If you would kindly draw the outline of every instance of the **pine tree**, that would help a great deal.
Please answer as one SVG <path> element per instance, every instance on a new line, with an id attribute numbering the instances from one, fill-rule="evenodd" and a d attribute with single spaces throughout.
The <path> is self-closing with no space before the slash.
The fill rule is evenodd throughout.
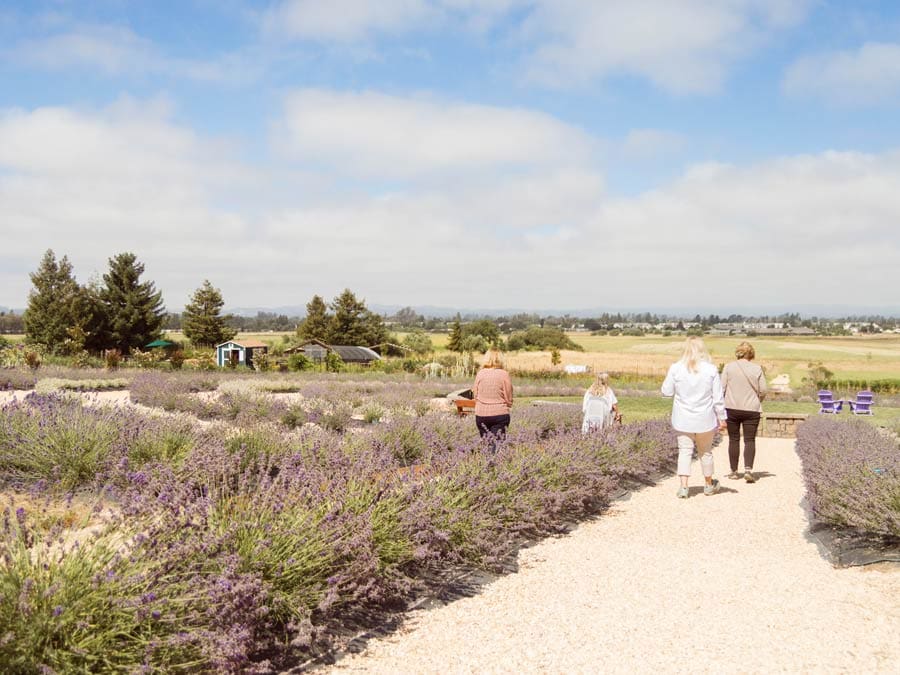
<path id="1" fill-rule="evenodd" d="M 330 339 L 331 325 L 331 318 L 328 313 L 326 304 L 321 296 L 315 294 L 306 306 L 307 314 L 303 322 L 298 326 L 297 333 L 301 339 L 309 340 L 316 339 L 328 343 Z"/>
<path id="2" fill-rule="evenodd" d="M 221 316 L 220 312 L 224 304 L 220 290 L 212 286 L 209 280 L 204 280 L 202 286 L 195 291 L 182 316 L 182 322 L 184 334 L 194 344 L 200 346 L 212 346 L 231 339 L 237 332 L 226 325 L 229 316 Z"/>
<path id="3" fill-rule="evenodd" d="M 342 294 L 332 302 L 331 307 L 334 313 L 331 319 L 331 329 L 329 337 L 331 344 L 373 346 L 385 341 L 387 332 L 381 317 L 367 309 L 364 301 L 360 301 L 349 289 L 345 289 Z"/>
<path id="4" fill-rule="evenodd" d="M 65 255 L 57 262 L 53 250 L 47 249 L 36 272 L 29 274 L 34 287 L 28 297 L 28 306 L 23 317 L 26 337 L 29 343 L 41 343 L 55 353 L 62 350 L 70 330 L 81 326 L 85 319 L 80 313 L 83 308 L 81 303 L 82 291 L 72 273 L 72 266 Z"/>
<path id="5" fill-rule="evenodd" d="M 448 351 L 458 352 L 462 352 L 462 331 L 461 318 L 459 314 L 457 314 L 451 326 L 447 347 Z"/>
<path id="6" fill-rule="evenodd" d="M 160 337 L 165 314 L 161 293 L 157 291 L 153 282 L 140 282 L 140 277 L 144 271 L 144 265 L 138 262 L 134 253 L 122 253 L 109 260 L 109 271 L 103 275 L 104 286 L 100 291 L 100 296 L 107 318 L 105 341 L 106 347 L 114 347 L 127 354 L 134 348 L 142 348 L 148 343 Z"/>

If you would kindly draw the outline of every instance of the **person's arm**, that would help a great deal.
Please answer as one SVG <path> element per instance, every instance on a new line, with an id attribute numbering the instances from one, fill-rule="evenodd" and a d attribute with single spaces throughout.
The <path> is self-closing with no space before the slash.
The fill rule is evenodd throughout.
<path id="1" fill-rule="evenodd" d="M 611 411 L 613 412 L 615 421 L 621 421 L 621 415 L 618 408 L 618 401 L 616 396 L 614 392 L 611 388 L 608 388 L 608 392 L 611 403 Z"/>
<path id="2" fill-rule="evenodd" d="M 506 372 L 503 385 L 503 390 L 505 401 L 508 407 L 512 408 L 513 402 L 513 389 L 510 376 Z"/>
<path id="3" fill-rule="evenodd" d="M 482 369 L 477 374 L 472 388 L 473 396 L 473 400 L 478 400 L 478 395 L 480 382 L 482 378 Z"/>
<path id="4" fill-rule="evenodd" d="M 673 373 L 675 366 L 674 363 L 669 369 L 661 388 L 662 397 L 670 397 L 674 396 L 675 390 L 675 382 Z"/>
<path id="5" fill-rule="evenodd" d="M 586 414 L 588 407 L 588 402 L 590 398 L 590 389 L 584 393 L 582 404 L 582 414 Z"/>
<path id="6" fill-rule="evenodd" d="M 762 401 L 765 399 L 768 389 L 765 374 L 760 366 L 760 372 L 758 380 L 758 388 L 759 400 Z"/>
<path id="7" fill-rule="evenodd" d="M 721 384 L 723 392 L 727 391 L 728 383 L 729 375 L 728 377 L 729 368 L 727 364 L 723 369 L 721 375 Z"/>
<path id="8" fill-rule="evenodd" d="M 713 376 L 712 389 L 713 407 L 719 423 L 719 430 L 724 431 L 727 427 L 726 420 L 727 414 L 725 408 L 722 384 L 718 373 L 716 372 Z"/>

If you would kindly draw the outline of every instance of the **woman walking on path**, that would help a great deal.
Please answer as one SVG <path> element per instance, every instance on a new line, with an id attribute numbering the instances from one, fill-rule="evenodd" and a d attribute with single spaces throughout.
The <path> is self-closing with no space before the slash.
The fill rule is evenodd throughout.
<path id="1" fill-rule="evenodd" d="M 747 483 L 755 483 L 756 479 L 752 472 L 755 458 L 756 436 L 761 417 L 762 408 L 761 403 L 767 392 L 766 380 L 762 369 L 759 365 L 751 363 L 755 356 L 755 350 L 751 344 L 745 341 L 739 344 L 735 352 L 736 360 L 726 365 L 723 370 L 721 378 L 727 415 L 727 425 L 729 441 L 728 449 L 731 472 L 727 478 L 734 479 L 744 478 Z M 744 472 L 742 476 L 738 471 L 739 463 L 741 430 L 743 430 L 744 448 Z"/>
<path id="2" fill-rule="evenodd" d="M 615 421 L 621 421 L 621 416 L 618 409 L 617 399 L 612 389 L 608 386 L 609 378 L 608 372 L 598 373 L 594 382 L 584 395 L 582 404 L 583 418 L 582 430 L 584 434 L 610 426 Z"/>
<path id="3" fill-rule="evenodd" d="M 696 447 L 705 481 L 704 495 L 712 495 L 719 491 L 719 482 L 713 478 L 714 466 L 712 451 L 713 438 L 717 427 L 721 432 L 726 429 L 726 414 L 721 383 L 717 369 L 712 363 L 702 339 L 698 337 L 689 337 L 685 342 L 681 359 L 670 366 L 661 389 L 663 396 L 673 397 L 672 425 L 676 433 L 679 452 L 677 470 L 681 483 L 676 497 L 685 498 L 689 497 L 688 482 L 691 471 L 692 454 Z"/>
<path id="4" fill-rule="evenodd" d="M 489 434 L 493 437 L 492 446 L 496 449 L 497 441 L 505 436 L 510 422 L 510 411 L 513 401 L 513 389 L 510 377 L 504 368 L 500 352 L 494 348 L 487 352 L 483 366 L 476 376 L 473 391 L 475 402 L 475 418 L 477 428 L 482 438 Z"/>

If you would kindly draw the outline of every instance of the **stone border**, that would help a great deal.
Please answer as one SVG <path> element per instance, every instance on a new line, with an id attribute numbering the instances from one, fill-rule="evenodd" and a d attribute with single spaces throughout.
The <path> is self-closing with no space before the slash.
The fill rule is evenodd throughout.
<path id="1" fill-rule="evenodd" d="M 769 413 L 763 412 L 758 436 L 762 437 L 777 438 L 795 438 L 797 427 L 808 419 L 809 414 L 783 413 Z"/>

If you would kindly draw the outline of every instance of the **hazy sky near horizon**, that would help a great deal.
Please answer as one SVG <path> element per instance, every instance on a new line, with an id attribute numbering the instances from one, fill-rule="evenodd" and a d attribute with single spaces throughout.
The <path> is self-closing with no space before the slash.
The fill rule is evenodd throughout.
<path id="1" fill-rule="evenodd" d="M 32 272 L 47 248 L 70 258 L 80 282 L 105 272 L 108 257 L 134 251 L 174 312 L 206 278 L 221 289 L 228 307 L 304 305 L 314 293 L 331 299 L 347 286 L 369 303 L 480 308 L 725 308 L 839 305 L 897 310 L 900 284 L 900 4 L 892 1 L 784 0 L 235 0 L 5 0 L 0 12 L 0 306 L 25 307 Z"/>

